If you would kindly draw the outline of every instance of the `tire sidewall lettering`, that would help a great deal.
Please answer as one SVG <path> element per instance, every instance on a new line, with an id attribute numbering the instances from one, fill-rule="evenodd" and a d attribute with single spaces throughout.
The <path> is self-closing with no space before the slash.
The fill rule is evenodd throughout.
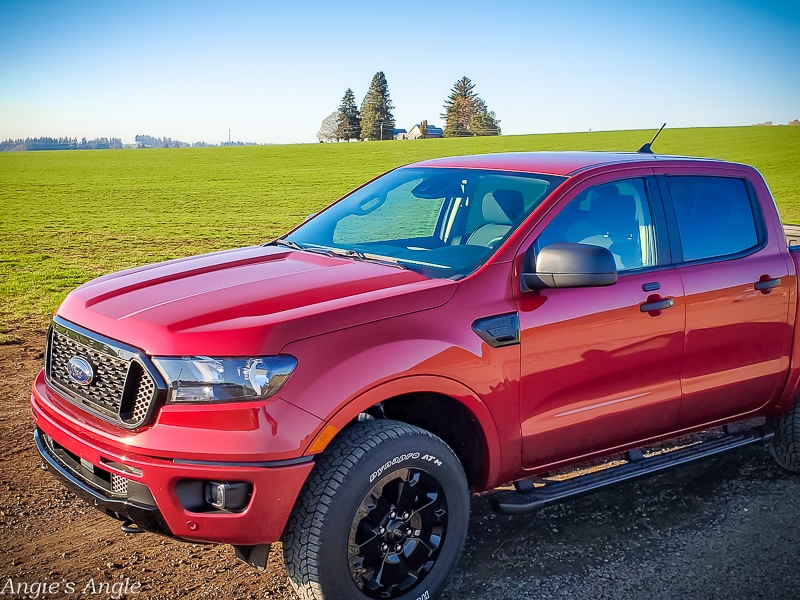
<path id="1" fill-rule="evenodd" d="M 393 467 L 410 460 L 419 460 L 423 461 L 427 464 L 438 467 L 442 466 L 442 461 L 434 455 L 428 454 L 423 455 L 419 452 L 412 452 L 404 454 L 398 455 L 387 461 L 377 469 L 370 474 L 369 481 L 371 484 L 384 473 L 388 471 Z M 426 600 L 424 598 L 420 600 Z"/>

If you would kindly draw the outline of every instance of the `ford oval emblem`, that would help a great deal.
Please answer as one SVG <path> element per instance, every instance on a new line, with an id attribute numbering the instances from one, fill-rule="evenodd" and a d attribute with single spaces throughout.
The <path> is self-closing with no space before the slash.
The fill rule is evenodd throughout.
<path id="1" fill-rule="evenodd" d="M 80 357 L 72 357 L 67 364 L 67 372 L 71 380 L 75 383 L 82 386 L 86 386 L 90 384 L 94 377 L 94 370 L 88 361 Z"/>

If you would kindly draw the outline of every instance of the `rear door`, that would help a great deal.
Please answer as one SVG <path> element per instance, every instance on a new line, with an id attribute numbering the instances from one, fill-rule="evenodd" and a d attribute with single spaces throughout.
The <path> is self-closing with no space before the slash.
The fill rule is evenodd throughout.
<path id="1" fill-rule="evenodd" d="M 769 239 L 768 228 L 751 184 L 744 174 L 735 170 L 676 174 L 666 170 L 658 178 L 668 219 L 673 257 L 686 297 L 686 328 L 685 353 L 681 374 L 683 396 L 680 424 L 687 427 L 743 414 L 758 409 L 779 393 L 788 370 L 788 351 L 792 330 L 788 323 L 790 287 L 783 239 Z"/>
<path id="2" fill-rule="evenodd" d="M 540 233 L 533 232 L 536 250 L 556 242 L 572 242 L 604 246 L 612 252 L 620 275 L 617 283 L 606 288 L 551 289 L 520 293 L 518 300 L 521 341 L 521 413 L 524 467 L 535 468 L 670 432 L 676 427 L 681 402 L 680 373 L 684 331 L 684 302 L 680 278 L 671 266 L 663 214 L 652 170 L 639 169 L 623 178 L 611 175 L 594 178 L 562 199 Z M 662 310 L 645 310 L 662 302 Z"/>

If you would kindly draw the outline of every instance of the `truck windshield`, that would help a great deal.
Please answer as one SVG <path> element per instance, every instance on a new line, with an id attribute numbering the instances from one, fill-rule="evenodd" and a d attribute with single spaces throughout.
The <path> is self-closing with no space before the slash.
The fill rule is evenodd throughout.
<path id="1" fill-rule="evenodd" d="M 277 243 L 305 250 L 342 255 L 357 259 L 379 261 L 418 271 L 430 277 L 457 278 L 468 274 L 478 268 L 546 197 L 565 178 L 547 175 L 512 173 L 482 170 L 418 167 L 407 167 L 394 170 L 355 191 L 308 221 Z"/>

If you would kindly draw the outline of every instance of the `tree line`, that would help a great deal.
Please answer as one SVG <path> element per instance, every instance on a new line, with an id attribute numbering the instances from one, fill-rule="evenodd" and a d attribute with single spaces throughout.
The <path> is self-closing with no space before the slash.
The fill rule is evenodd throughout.
<path id="1" fill-rule="evenodd" d="M 186 148 L 191 147 L 191 144 L 177 140 L 173 141 L 170 137 L 166 137 L 162 138 L 139 134 L 141 135 L 136 135 L 134 139 L 138 148 Z"/>
<path id="2" fill-rule="evenodd" d="M 165 137 L 161 138 L 148 135 L 136 135 L 134 138 L 138 148 L 201 148 L 210 147 L 243 146 L 251 146 L 262 145 L 254 142 L 230 141 L 225 141 L 218 144 L 212 144 L 204 142 L 196 142 L 192 144 L 178 140 L 173 140 L 169 137 Z"/>
<path id="3" fill-rule="evenodd" d="M 395 121 L 392 111 L 394 107 L 391 101 L 385 76 L 382 71 L 375 74 L 359 110 L 356 104 L 354 93 L 349 87 L 346 91 L 339 108 L 324 119 L 317 135 L 320 142 L 360 140 L 377 140 L 394 139 Z M 443 106 L 445 112 L 440 115 L 445 121 L 443 136 L 451 137 L 500 135 L 501 131 L 496 114 L 489 110 L 485 102 L 475 91 L 475 84 L 465 75 L 455 83 Z M 427 129 L 427 121 L 420 121 L 421 137 L 426 137 Z"/>
<path id="4" fill-rule="evenodd" d="M 26 151 L 49 150 L 72 150 L 95 149 L 110 149 L 114 148 L 121 149 L 123 146 L 121 139 L 117 138 L 106 138 L 104 137 L 87 140 L 84 136 L 80 142 L 76 138 L 64 137 L 37 137 L 39 138 L 8 139 L 0 143 L 0 151 Z"/>
<path id="5" fill-rule="evenodd" d="M 108 138 L 102 137 L 89 140 L 85 137 L 80 140 L 69 137 L 41 137 L 37 138 L 10 139 L 0 142 L 0 151 L 72 150 L 123 149 L 125 146 L 120 138 Z M 227 141 L 214 144 L 199 142 L 191 144 L 166 137 L 161 138 L 148 135 L 136 135 L 135 140 L 138 148 L 178 148 L 201 147 L 234 146 L 250 146 L 261 145 L 253 142 Z"/>

